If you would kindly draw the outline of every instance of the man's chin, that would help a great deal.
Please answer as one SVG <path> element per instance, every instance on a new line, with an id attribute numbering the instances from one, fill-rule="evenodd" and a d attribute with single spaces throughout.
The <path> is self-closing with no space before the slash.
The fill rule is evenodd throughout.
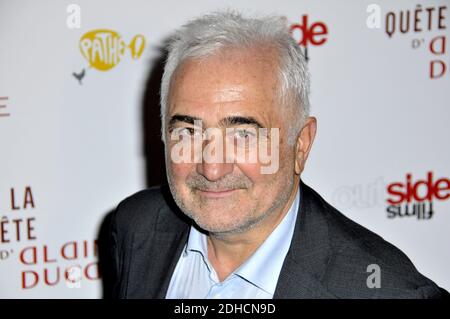
<path id="1" fill-rule="evenodd" d="M 196 225 L 204 231 L 209 233 L 219 235 L 234 234 L 241 233 L 246 230 L 249 229 L 252 223 L 247 221 L 225 220 L 212 220 L 209 218 L 193 218 Z M 225 216 L 219 212 L 214 216 L 221 217 Z"/>
<path id="2" fill-rule="evenodd" d="M 227 232 L 232 231 L 235 227 L 235 225 L 232 225 L 228 223 L 222 223 L 215 221 L 206 220 L 199 218 L 195 218 L 194 221 L 198 227 L 207 232 L 214 233 L 223 232 Z"/>

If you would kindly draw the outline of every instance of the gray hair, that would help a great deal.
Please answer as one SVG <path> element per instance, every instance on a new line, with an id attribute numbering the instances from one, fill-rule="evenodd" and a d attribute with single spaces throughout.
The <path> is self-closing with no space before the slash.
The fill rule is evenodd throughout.
<path id="1" fill-rule="evenodd" d="M 280 105 L 291 106 L 290 118 L 292 125 L 289 130 L 288 143 L 294 144 L 298 133 L 309 115 L 309 89 L 310 85 L 309 76 L 304 56 L 299 46 L 290 34 L 287 18 L 280 16 L 267 16 L 259 18 L 245 18 L 238 12 L 228 10 L 211 13 L 190 21 L 175 32 L 168 42 L 168 54 L 162 78 L 160 96 L 162 128 L 161 132 L 163 141 L 165 140 L 166 112 L 172 78 L 178 67 L 187 59 L 205 58 L 213 55 L 220 50 L 231 48 L 249 48 L 261 45 L 273 45 L 279 53 L 278 70 L 278 90 L 277 97 Z"/>

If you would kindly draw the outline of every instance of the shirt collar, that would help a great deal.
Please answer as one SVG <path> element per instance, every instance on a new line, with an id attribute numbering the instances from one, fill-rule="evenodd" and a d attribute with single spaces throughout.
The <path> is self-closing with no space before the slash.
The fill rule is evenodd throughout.
<path id="1" fill-rule="evenodd" d="M 294 231 L 300 200 L 300 192 L 298 188 L 294 200 L 283 219 L 261 245 L 241 266 L 236 269 L 233 273 L 239 276 L 271 294 L 274 294 L 281 269 L 291 243 Z M 208 260 L 207 245 L 207 236 L 198 230 L 195 226 L 191 226 L 187 244 L 184 254 L 188 254 L 191 251 L 199 252 L 210 271 L 213 270 Z"/>
<path id="2" fill-rule="evenodd" d="M 185 250 L 185 254 L 189 254 L 189 251 L 193 251 L 197 252 L 201 254 L 205 260 L 206 264 L 207 262 L 207 244 L 206 235 L 202 232 L 197 229 L 196 226 L 192 225 L 190 229 L 190 234 L 189 232 L 188 241 Z"/>
<path id="3" fill-rule="evenodd" d="M 273 295 L 275 291 L 279 275 L 286 256 L 290 247 L 295 227 L 298 211 L 300 199 L 300 193 L 298 189 L 294 200 L 283 219 L 261 245 L 235 272 L 237 274 L 260 288 Z"/>

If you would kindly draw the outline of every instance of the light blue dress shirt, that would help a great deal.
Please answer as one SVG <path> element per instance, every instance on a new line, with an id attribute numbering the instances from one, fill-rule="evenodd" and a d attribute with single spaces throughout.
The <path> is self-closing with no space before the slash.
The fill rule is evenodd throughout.
<path id="1" fill-rule="evenodd" d="M 255 252 L 239 267 L 220 283 L 217 274 L 208 259 L 207 236 L 191 226 L 188 241 L 180 257 L 172 276 L 166 296 L 167 299 L 209 299 L 213 298 L 228 299 L 269 299 L 273 298 L 279 275 L 285 258 L 289 249 L 293 235 L 300 201 L 299 189 L 288 212 L 283 219 Z"/>

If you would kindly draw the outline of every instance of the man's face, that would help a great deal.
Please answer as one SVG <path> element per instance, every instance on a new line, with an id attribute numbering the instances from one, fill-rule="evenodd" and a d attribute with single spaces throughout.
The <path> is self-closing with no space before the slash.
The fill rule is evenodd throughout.
<path id="1" fill-rule="evenodd" d="M 294 186 L 294 147 L 287 144 L 286 140 L 289 127 L 282 114 L 284 107 L 278 104 L 276 99 L 277 77 L 277 52 L 272 49 L 259 48 L 245 51 L 229 50 L 224 53 L 203 59 L 185 61 L 178 70 L 172 82 L 166 119 L 166 163 L 169 182 L 172 193 L 179 207 L 203 229 L 213 233 L 228 233 L 241 232 L 250 228 L 267 217 L 280 212 L 286 204 Z M 179 132 L 183 139 L 193 139 L 198 133 L 198 127 L 192 123 L 193 118 L 201 120 L 202 129 L 215 128 L 223 132 L 223 144 L 236 139 L 249 138 L 246 133 L 257 131 L 259 126 L 269 129 L 279 128 L 279 137 L 276 141 L 268 139 L 268 144 L 279 143 L 279 167 L 273 174 L 263 174 L 261 169 L 263 165 L 259 159 L 255 162 L 228 163 L 225 159 L 228 155 L 224 149 L 224 160 L 220 162 L 206 162 L 174 163 L 171 152 L 178 141 L 171 140 L 171 132 Z M 214 139 L 201 142 L 203 148 L 214 143 L 221 145 Z M 235 128 L 231 136 L 225 132 L 225 128 Z M 252 146 L 247 146 L 245 152 L 251 152 Z"/>

